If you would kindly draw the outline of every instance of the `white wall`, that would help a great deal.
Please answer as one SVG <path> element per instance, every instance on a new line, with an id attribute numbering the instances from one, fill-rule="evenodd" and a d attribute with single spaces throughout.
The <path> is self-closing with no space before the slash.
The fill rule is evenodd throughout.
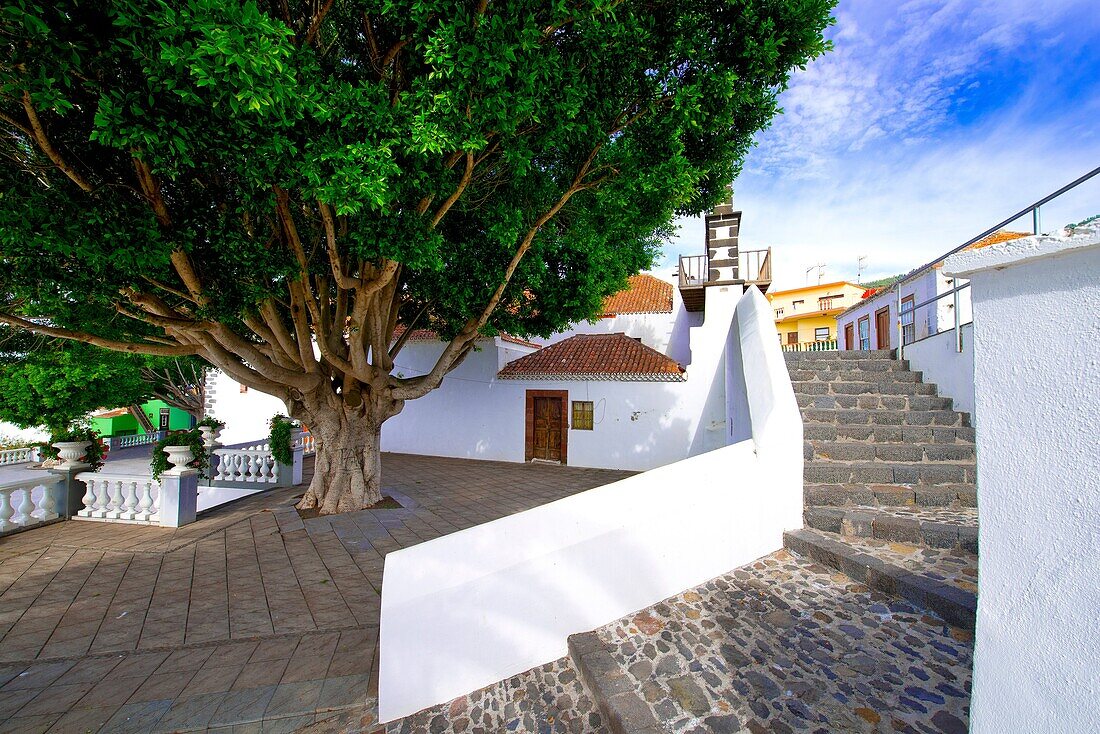
<path id="1" fill-rule="evenodd" d="M 904 356 L 910 363 L 912 369 L 921 371 L 925 382 L 936 383 L 940 396 L 953 398 L 955 409 L 970 413 L 976 421 L 975 401 L 973 324 L 968 324 L 961 327 L 963 346 L 962 353 L 956 351 L 954 328 L 936 335 L 908 345 L 904 348 Z"/>
<path id="2" fill-rule="evenodd" d="M 1100 384 L 1100 228 L 1072 238 L 1030 237 L 950 257 L 944 269 L 972 279 L 974 324 L 981 561 L 970 731 L 993 734 L 1015 731 L 1054 732 L 1096 732 L 1100 712 Z"/>
<path id="3" fill-rule="evenodd" d="M 227 445 L 267 438 L 270 432 L 269 421 L 276 413 L 287 414 L 286 406 L 280 399 L 251 388 L 242 393 L 239 384 L 220 370 L 212 370 L 207 383 L 207 403 L 209 413 L 226 424 L 219 438 L 222 444 Z"/>
<path id="4" fill-rule="evenodd" d="M 727 318 L 724 338 L 715 347 L 742 368 L 728 380 L 740 384 L 730 417 L 717 433 L 725 443 L 747 428 L 752 439 L 387 555 L 382 592 L 379 693 L 380 719 L 385 722 L 448 700 L 564 655 L 568 634 L 591 629 L 781 548 L 783 531 L 802 526 L 802 423 L 774 330 L 772 312 L 765 298 L 753 287 L 739 302 L 736 325 Z M 723 366 L 718 393 L 725 413 L 727 377 Z"/>

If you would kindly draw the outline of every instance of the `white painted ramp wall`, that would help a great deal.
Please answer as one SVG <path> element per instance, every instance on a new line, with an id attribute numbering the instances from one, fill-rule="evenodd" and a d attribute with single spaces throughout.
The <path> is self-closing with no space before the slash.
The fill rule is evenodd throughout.
<path id="1" fill-rule="evenodd" d="M 728 435 L 750 439 L 523 512 L 392 553 L 386 557 L 381 610 L 379 701 L 381 721 L 386 722 L 449 700 L 565 655 L 567 635 L 597 627 L 781 548 L 783 531 L 802 526 L 802 423 L 774 330 L 771 307 L 754 287 L 741 298 L 732 320 L 726 362 L 733 370 L 727 381 Z"/>

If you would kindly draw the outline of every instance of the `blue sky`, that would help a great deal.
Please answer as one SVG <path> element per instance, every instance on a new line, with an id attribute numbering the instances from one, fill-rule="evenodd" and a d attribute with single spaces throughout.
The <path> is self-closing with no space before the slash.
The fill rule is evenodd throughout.
<path id="1" fill-rule="evenodd" d="M 805 285 L 807 268 L 823 263 L 825 280 L 855 279 L 857 257 L 866 256 L 864 280 L 905 271 L 934 258 L 1100 164 L 1100 11 L 1095 0 L 842 0 L 835 11 L 837 22 L 827 33 L 836 48 L 795 76 L 779 100 L 786 113 L 760 134 L 735 187 L 736 207 L 743 210 L 742 248 L 774 247 L 776 288 Z M 1100 212 L 1100 176 L 1043 211 L 1043 227 L 1047 230 Z M 684 219 L 677 237 L 666 248 L 666 265 L 673 265 L 676 255 L 702 253 L 702 223 Z"/>

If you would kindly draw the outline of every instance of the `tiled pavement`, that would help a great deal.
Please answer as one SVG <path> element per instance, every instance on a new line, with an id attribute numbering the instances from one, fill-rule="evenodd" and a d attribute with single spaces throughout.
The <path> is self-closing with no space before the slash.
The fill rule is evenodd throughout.
<path id="1" fill-rule="evenodd" d="M 177 530 L 72 521 L 27 531 L 0 541 L 0 732 L 135 732 L 199 730 L 290 731 L 344 711 L 369 712 L 384 554 L 388 552 L 529 508 L 626 476 L 624 472 L 397 455 L 383 456 L 384 486 L 405 508 L 301 520 L 291 506 L 300 487 L 263 493 L 210 512 L 194 524 Z"/>

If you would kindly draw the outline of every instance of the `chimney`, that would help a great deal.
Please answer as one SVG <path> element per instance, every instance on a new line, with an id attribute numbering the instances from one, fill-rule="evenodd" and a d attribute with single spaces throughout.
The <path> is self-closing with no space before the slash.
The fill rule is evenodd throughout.
<path id="1" fill-rule="evenodd" d="M 706 235 L 706 250 L 709 257 L 709 274 L 708 281 L 740 281 L 739 272 L 738 236 L 742 211 L 734 211 L 732 190 L 728 187 L 729 199 L 719 204 L 705 217 Z"/>

